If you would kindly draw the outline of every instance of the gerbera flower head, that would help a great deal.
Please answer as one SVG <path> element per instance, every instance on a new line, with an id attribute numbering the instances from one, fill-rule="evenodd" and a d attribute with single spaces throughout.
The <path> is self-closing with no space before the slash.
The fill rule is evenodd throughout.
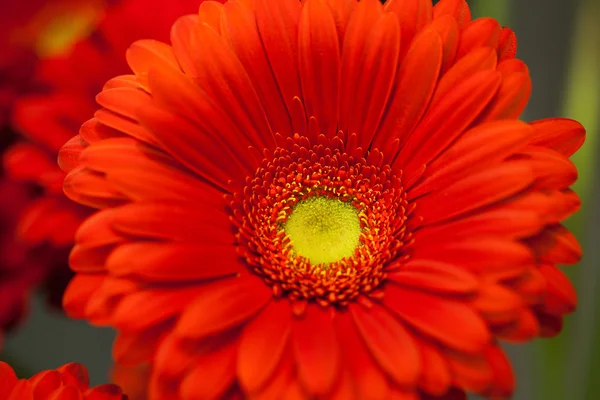
<path id="1" fill-rule="evenodd" d="M 579 199 L 569 188 L 578 175 L 569 158 L 583 143 L 584 130 L 575 120 L 553 119 L 528 124 L 517 120 L 532 90 L 527 66 L 516 58 L 516 35 L 490 18 L 472 20 L 465 0 L 441 0 L 434 8 L 430 0 L 355 1 L 351 0 L 231 0 L 225 3 L 203 1 L 197 14 L 180 18 L 172 28 L 170 45 L 147 39 L 134 43 L 126 54 L 133 74 L 111 78 L 96 99 L 103 108 L 62 148 L 59 161 L 68 174 L 63 186 L 70 199 L 101 210 L 80 226 L 70 261 L 76 274 L 63 300 L 69 315 L 120 330 L 113 353 L 119 363 L 153 362 L 149 398 L 217 399 L 244 396 L 269 399 L 458 399 L 470 391 L 492 397 L 510 396 L 515 379 L 498 340 L 524 341 L 558 332 L 562 316 L 575 308 L 575 292 L 555 264 L 577 263 L 582 250 L 560 222 L 579 208 Z"/>
<path id="2" fill-rule="evenodd" d="M 8 400 L 69 400 L 73 399 L 90 400 L 127 400 L 128 398 L 117 385 L 106 384 L 90 388 L 87 370 L 83 365 L 75 363 L 66 364 L 55 370 L 49 370 L 41 372 L 28 379 L 18 379 L 13 369 L 6 363 L 0 361 L 0 398 Z"/>

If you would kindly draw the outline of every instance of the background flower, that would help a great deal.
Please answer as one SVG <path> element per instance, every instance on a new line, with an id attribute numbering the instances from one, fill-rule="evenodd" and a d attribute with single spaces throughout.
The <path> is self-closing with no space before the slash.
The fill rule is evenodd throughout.
<path id="1" fill-rule="evenodd" d="M 0 275 L 0 285 L 12 288 L 2 294 L 11 297 L 11 302 L 1 302 L 0 313 L 6 315 L 3 319 L 14 323 L 17 309 L 23 310 L 33 290 L 40 285 L 46 289 L 52 304 L 60 307 L 63 292 L 72 275 L 67 265 L 68 252 L 73 243 L 74 232 L 82 221 L 92 210 L 75 203 L 65 197 L 62 191 L 63 172 L 56 163 L 59 148 L 72 136 L 78 133 L 80 125 L 94 114 L 95 94 L 99 92 L 107 79 L 114 75 L 126 71 L 125 52 L 130 43 L 144 36 L 166 40 L 172 23 L 177 16 L 197 10 L 197 1 L 178 0 L 167 4 L 159 3 L 147 9 L 156 12 L 143 19 L 135 18 L 144 1 L 118 1 L 104 11 L 104 16 L 95 29 L 69 49 L 57 55 L 46 56 L 35 64 L 35 74 L 26 78 L 28 90 L 11 101 L 13 126 L 23 137 L 17 140 L 12 132 L 5 132 L 5 144 L 0 151 L 4 160 L 3 178 L 11 188 L 27 193 L 26 197 L 16 194 L 2 199 L 9 204 L 1 210 L 7 214 L 1 229 L 8 242 L 17 244 L 14 251 L 21 251 L 28 262 L 22 261 L 18 268 L 7 261 L 3 270 L 13 272 Z M 29 38 L 36 27 L 56 24 L 55 16 L 60 11 L 73 13 L 83 7 L 97 8 L 94 3 L 55 4 L 47 9 L 38 4 L 26 10 L 43 14 L 38 22 L 35 18 L 26 26 Z M 23 63 L 17 63 L 14 67 L 22 71 Z M 19 25 L 22 36 L 26 27 Z"/>
<path id="2" fill-rule="evenodd" d="M 31 88 L 31 80 L 37 59 L 62 51 L 66 48 L 92 25 L 102 9 L 104 2 L 100 0 L 56 0 L 46 1 L 34 0 L 16 3 L 8 0 L 1 0 L 0 5 L 0 77 L 0 127 L 4 127 L 8 119 L 14 99 L 23 92 Z"/>
<path id="3" fill-rule="evenodd" d="M 86 368 L 82 365 L 74 363 L 67 364 L 55 370 L 43 371 L 28 379 L 18 379 L 12 368 L 6 363 L 0 361 L 0 396 L 7 400 L 70 400 L 76 398 L 86 400 L 127 400 L 127 396 L 123 394 L 118 386 L 110 384 L 103 385 L 90 388 L 88 374 Z"/>
<path id="4" fill-rule="evenodd" d="M 406 398 L 455 397 L 454 387 L 495 397 L 511 395 L 515 383 L 509 365 L 495 339 L 523 341 L 557 332 L 556 323 L 548 330 L 547 315 L 557 320 L 574 308 L 574 293 L 553 293 L 551 284 L 569 285 L 553 264 L 577 262 L 581 254 L 577 242 L 559 223 L 579 207 L 578 197 L 568 189 L 578 174 L 567 158 L 583 143 L 584 129 L 572 120 L 548 120 L 529 125 L 515 121 L 524 108 L 531 88 L 526 65 L 515 58 L 515 35 L 491 19 L 471 20 L 466 2 L 449 0 L 438 3 L 391 1 L 384 10 L 377 2 L 326 3 L 315 0 L 301 4 L 258 2 L 254 5 L 203 3 L 198 17 L 183 17 L 173 26 L 173 48 L 149 40 L 136 43 L 127 54 L 135 76 L 121 76 L 108 82 L 98 101 L 113 118 L 108 122 L 97 115 L 62 150 L 60 163 L 70 173 L 64 183 L 67 194 L 80 203 L 105 210 L 88 219 L 79 230 L 70 263 L 77 273 L 64 300 L 70 315 L 121 329 L 113 353 L 119 362 L 154 361 L 151 397 L 217 398 L 242 390 L 253 395 L 332 398 L 365 395 Z M 312 231 L 315 213 L 328 222 L 325 234 Z M 314 242 L 300 248 L 301 240 L 317 233 L 325 248 Z M 357 218 L 357 243 L 348 227 Z M 345 250 L 332 256 L 331 247 Z M 270 367 L 256 372 L 256 364 Z"/>

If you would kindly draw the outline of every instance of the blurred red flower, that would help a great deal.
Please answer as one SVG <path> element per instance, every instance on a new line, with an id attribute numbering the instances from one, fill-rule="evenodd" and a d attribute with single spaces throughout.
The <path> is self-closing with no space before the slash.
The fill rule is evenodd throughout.
<path id="1" fill-rule="evenodd" d="M 79 36 L 91 27 L 100 14 L 104 4 L 104 0 L 34 0 L 22 1 L 0 0 L 0 128 L 4 126 L 8 120 L 13 101 L 17 96 L 31 88 L 35 64 L 38 59 L 65 50 Z"/>
<path id="2" fill-rule="evenodd" d="M 55 370 L 49 370 L 41 372 L 28 379 L 18 379 L 13 369 L 6 363 L 0 361 L 0 399 L 5 400 L 122 400 L 128 400 L 128 398 L 118 386 L 113 384 L 106 384 L 90 388 L 88 373 L 84 365 L 73 363 L 67 364 Z"/>
<path id="3" fill-rule="evenodd" d="M 15 195 L 3 197 L 7 205 L 0 210 L 0 214 L 6 213 L 9 220 L 2 222 L 1 230 L 5 243 L 15 243 L 14 250 L 22 252 L 25 261 L 18 268 L 0 256 L 0 287 L 6 288 L 1 295 L 11 299 L 0 303 L 0 327 L 4 320 L 14 323 L 33 289 L 41 285 L 46 287 L 53 304 L 60 304 L 65 287 L 72 274 L 67 265 L 68 251 L 73 243 L 75 231 L 81 222 L 92 210 L 68 199 L 62 192 L 62 184 L 65 174 L 56 163 L 58 151 L 67 140 L 78 133 L 80 125 L 94 115 L 96 93 L 100 92 L 107 79 L 127 71 L 125 53 L 128 46 L 138 38 L 149 37 L 164 41 L 168 40 L 170 27 L 178 16 L 198 10 L 199 0 L 159 0 L 149 4 L 142 0 L 122 0 L 114 3 L 104 11 L 104 15 L 96 29 L 69 50 L 41 60 L 36 65 L 33 77 L 28 75 L 22 80 L 29 86 L 26 94 L 14 89 L 10 96 L 13 126 L 24 137 L 16 142 L 7 131 L 3 141 L 11 146 L 0 148 L 4 161 L 3 184 L 8 185 L 5 190 L 20 190 L 28 195 L 19 197 Z M 33 3 L 23 11 L 13 10 L 15 14 L 28 14 L 35 10 Z M 75 6 L 81 2 L 67 2 L 60 7 L 57 0 L 55 10 L 64 9 L 65 4 Z M 19 72 L 25 66 L 7 58 Z M 139 18 L 140 7 L 146 9 L 145 18 Z"/>

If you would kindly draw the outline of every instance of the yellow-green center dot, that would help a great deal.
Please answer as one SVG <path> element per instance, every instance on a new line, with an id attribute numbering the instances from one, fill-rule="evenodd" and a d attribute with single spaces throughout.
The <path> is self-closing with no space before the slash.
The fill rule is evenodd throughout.
<path id="1" fill-rule="evenodd" d="M 296 204 L 284 225 L 284 231 L 290 240 L 294 254 L 307 258 L 312 265 L 322 265 L 327 266 L 344 258 L 351 257 L 358 246 L 361 230 L 357 209 L 350 204 L 339 200 L 322 197 L 311 197 Z"/>

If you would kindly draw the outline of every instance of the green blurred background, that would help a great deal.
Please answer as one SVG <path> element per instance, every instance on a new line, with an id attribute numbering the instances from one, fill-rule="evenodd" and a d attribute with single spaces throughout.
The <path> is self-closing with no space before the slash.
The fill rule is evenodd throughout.
<path id="1" fill-rule="evenodd" d="M 491 16 L 515 30 L 519 44 L 518 56 L 529 65 L 533 82 L 533 94 L 529 105 L 523 116 L 524 121 L 556 116 L 573 118 L 582 122 L 588 131 L 587 143 L 574 159 L 581 173 L 576 188 L 583 201 L 582 210 L 567 223 L 581 241 L 585 256 L 580 264 L 566 270 L 579 292 L 579 307 L 576 313 L 566 319 L 564 331 L 558 338 L 538 341 L 530 345 L 507 346 L 517 374 L 518 388 L 514 398 L 518 400 L 567 400 L 600 399 L 600 379 L 596 379 L 596 371 L 600 371 L 600 344 L 595 340 L 600 328 L 600 319 L 595 306 L 600 303 L 600 295 L 596 290 L 600 272 L 595 266 L 600 258 L 600 247 L 595 243 L 600 224 L 600 209 L 597 205 L 600 187 L 596 182 L 598 143 L 596 134 L 600 109 L 600 0 L 469 0 L 474 17 Z M 94 383 L 105 382 L 110 364 L 110 349 L 113 335 L 110 330 L 93 328 L 80 321 L 70 321 L 47 312 L 39 300 L 32 305 L 32 317 L 24 328 L 7 340 L 3 359 L 10 359 L 26 376 L 35 371 L 51 368 L 75 360 L 87 364 Z"/>

